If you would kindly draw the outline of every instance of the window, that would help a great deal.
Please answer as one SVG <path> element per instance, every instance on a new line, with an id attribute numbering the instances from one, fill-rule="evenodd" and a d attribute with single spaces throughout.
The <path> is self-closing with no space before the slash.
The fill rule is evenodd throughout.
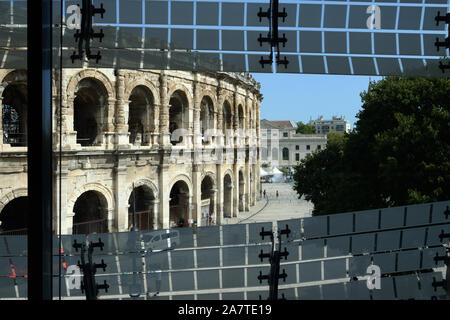
<path id="1" fill-rule="evenodd" d="M 283 132 L 283 137 L 288 137 L 288 132 Z"/>
<path id="2" fill-rule="evenodd" d="M 289 160 L 289 149 L 287 148 L 283 148 L 282 154 L 283 160 Z"/>
<path id="3" fill-rule="evenodd" d="M 318 145 L 317 148 L 317 150 L 321 150 L 321 145 Z"/>
<path id="4" fill-rule="evenodd" d="M 310 150 L 310 145 L 307 145 L 306 148 L 306 150 Z"/>
<path id="5" fill-rule="evenodd" d="M 296 145 L 296 150 L 299 150 L 299 145 Z"/>
<path id="6" fill-rule="evenodd" d="M 300 161 L 300 154 L 298 153 L 296 153 L 296 161 Z"/>

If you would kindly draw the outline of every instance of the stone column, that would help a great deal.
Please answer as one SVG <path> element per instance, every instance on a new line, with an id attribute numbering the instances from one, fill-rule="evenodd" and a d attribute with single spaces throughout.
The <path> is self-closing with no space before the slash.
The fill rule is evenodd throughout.
<path id="1" fill-rule="evenodd" d="M 233 217 L 237 217 L 239 212 L 239 172 L 237 169 L 237 164 L 234 164 L 233 167 L 234 182 L 232 208 L 232 215 Z"/>
<path id="2" fill-rule="evenodd" d="M 244 179 L 245 183 L 244 188 L 244 199 L 243 203 L 244 207 L 244 211 L 249 211 L 250 190 L 250 174 L 249 165 L 248 161 L 245 162 L 244 171 Z"/>
<path id="3" fill-rule="evenodd" d="M 153 222 L 153 229 L 155 230 L 160 229 L 159 218 L 159 207 L 160 203 L 159 199 L 156 199 L 152 201 L 153 207 L 153 219 L 152 224 Z"/>
<path id="4" fill-rule="evenodd" d="M 193 214 L 193 218 L 197 221 L 197 226 L 201 226 L 202 224 L 201 203 L 201 175 L 200 168 L 198 164 L 194 164 L 193 167 L 193 182 L 192 199 L 192 203 L 194 206 Z"/>
<path id="5" fill-rule="evenodd" d="M 117 71 L 116 84 L 116 93 L 117 97 L 116 102 L 116 110 L 115 125 L 116 129 L 115 136 L 115 143 L 117 147 L 125 146 L 129 148 L 129 134 L 128 129 L 129 105 L 130 101 L 126 100 L 124 95 L 125 85 L 124 74 L 122 70 Z"/>
<path id="6" fill-rule="evenodd" d="M 164 147 L 171 145 L 170 141 L 169 122 L 169 106 L 168 87 L 168 83 L 167 76 L 164 71 L 161 71 L 160 80 L 160 100 L 161 102 L 159 110 L 159 126 L 160 140 L 159 144 Z"/>
<path id="7" fill-rule="evenodd" d="M 129 222 L 128 219 L 128 209 L 129 205 L 128 200 L 129 195 L 122 190 L 126 190 L 126 184 L 127 170 L 123 160 L 119 159 L 116 167 L 114 171 L 114 192 L 116 200 L 116 204 L 114 212 L 114 228 L 120 232 L 124 231 L 128 231 Z"/>
<path id="8" fill-rule="evenodd" d="M 200 93 L 200 89 L 197 81 L 194 81 L 193 86 L 193 144 L 194 148 L 198 150 L 202 148 L 202 137 L 200 125 L 200 114 L 201 108 Z"/>
<path id="9" fill-rule="evenodd" d="M 67 206 L 68 202 L 68 197 L 70 193 L 68 190 L 68 184 L 67 179 L 68 171 L 66 165 L 63 160 L 63 163 L 58 163 L 55 170 L 54 175 L 54 181 L 55 185 L 54 190 L 54 194 L 53 209 L 56 214 L 53 217 L 53 229 L 56 235 L 59 231 L 59 220 L 61 216 L 61 234 L 72 234 L 72 225 L 69 230 L 67 223 L 67 213 L 69 209 Z M 61 174 L 60 176 L 59 169 L 62 165 Z M 59 206 L 61 203 L 61 213 Z M 60 179 L 61 181 L 61 186 L 60 183 Z M 58 195 L 61 194 L 61 197 Z"/>
<path id="10" fill-rule="evenodd" d="M 160 201 L 159 212 L 159 225 L 164 229 L 169 229 L 170 209 L 170 198 L 169 200 L 170 193 L 169 178 L 168 174 L 169 164 L 162 164 L 159 168 L 159 197 Z"/>
<path id="11" fill-rule="evenodd" d="M 211 189 L 210 196 L 210 201 L 214 202 L 213 203 L 213 207 L 214 213 L 213 211 L 212 219 L 217 225 L 219 224 L 217 220 L 218 215 L 217 210 L 217 197 L 218 189 Z"/>
<path id="12" fill-rule="evenodd" d="M 216 206 L 216 223 L 218 224 L 222 224 L 224 215 L 223 209 L 224 205 L 224 196 L 223 179 L 222 166 L 219 162 L 216 166 L 216 177 L 217 201 L 215 202 Z"/>

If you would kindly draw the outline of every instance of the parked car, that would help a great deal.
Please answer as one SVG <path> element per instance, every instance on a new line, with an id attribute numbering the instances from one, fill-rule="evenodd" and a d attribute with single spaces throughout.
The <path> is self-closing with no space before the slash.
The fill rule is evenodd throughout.
<path id="1" fill-rule="evenodd" d="M 180 236 L 179 231 L 172 229 L 168 230 L 161 230 L 149 232 L 142 235 L 141 244 L 141 249 L 148 252 L 152 252 L 165 250 L 172 249 L 180 245 Z"/>

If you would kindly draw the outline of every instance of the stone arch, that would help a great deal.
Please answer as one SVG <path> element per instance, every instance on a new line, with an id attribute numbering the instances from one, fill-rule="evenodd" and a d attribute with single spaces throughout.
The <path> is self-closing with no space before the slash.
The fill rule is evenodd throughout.
<path id="1" fill-rule="evenodd" d="M 129 143 L 133 144 L 137 143 L 149 146 L 151 138 L 151 134 L 155 129 L 155 98 L 154 93 L 147 85 L 138 84 L 132 88 L 128 95 L 124 96 L 128 99 L 128 120 L 127 118 L 129 137 Z"/>
<path id="2" fill-rule="evenodd" d="M 108 95 L 108 99 L 116 98 L 114 87 L 109 78 L 105 74 L 100 71 L 96 69 L 85 69 L 78 72 L 70 78 L 69 82 L 67 86 L 67 91 L 66 91 L 69 102 L 75 98 L 76 89 L 80 81 L 86 78 L 94 78 L 102 83 L 106 90 Z"/>
<path id="3" fill-rule="evenodd" d="M 211 179 L 213 183 L 213 187 L 216 188 L 217 188 L 217 179 L 215 173 L 211 171 L 208 171 L 204 172 L 201 176 L 200 182 L 201 180 L 202 182 L 204 178 L 208 176 L 210 179 L 211 177 Z"/>
<path id="4" fill-rule="evenodd" d="M 145 78 L 140 78 L 133 80 L 130 84 L 126 84 L 125 88 L 124 97 L 127 98 L 130 96 L 132 92 L 136 87 L 141 86 L 146 87 L 151 93 L 153 97 L 154 101 L 154 103 L 159 105 L 160 103 L 160 97 L 158 89 L 155 85 L 155 84 Z"/>
<path id="5" fill-rule="evenodd" d="M 84 193 L 88 191 L 97 191 L 105 197 L 107 204 L 108 215 L 108 219 L 113 219 L 113 212 L 115 205 L 115 201 L 114 196 L 111 190 L 107 187 L 99 183 L 87 183 L 81 187 L 76 190 L 72 195 L 72 196 L 68 202 L 68 208 L 70 213 L 72 213 L 76 200 Z"/>
<path id="6" fill-rule="evenodd" d="M 217 113 L 218 111 L 218 107 L 217 94 L 215 93 L 210 89 L 203 89 L 200 94 L 199 97 L 199 101 L 202 101 L 204 97 L 207 97 L 211 99 L 213 106 L 214 112 Z"/>
<path id="7" fill-rule="evenodd" d="M 151 189 L 155 198 L 155 200 L 159 199 L 159 192 L 158 188 L 150 179 L 146 178 L 142 178 L 137 180 L 134 182 L 134 187 L 137 188 L 141 186 L 145 186 Z M 133 190 L 133 183 L 130 183 L 127 188 L 126 190 L 127 200 L 131 193 Z"/>
<path id="8" fill-rule="evenodd" d="M 6 205 L 11 201 L 15 199 L 20 197 L 24 197 L 28 196 L 28 193 L 27 188 L 19 188 L 11 191 L 0 198 L 0 213 Z"/>
<path id="9" fill-rule="evenodd" d="M 20 81 L 27 81 L 27 71 L 24 69 L 15 69 L 17 70 L 12 70 L 6 73 L 0 82 L 3 87 L 13 82 Z"/>
<path id="10" fill-rule="evenodd" d="M 233 173 L 231 169 L 227 169 L 223 174 L 222 181 L 227 174 L 230 176 L 231 180 L 231 181 L 234 185 Z"/>
<path id="11" fill-rule="evenodd" d="M 169 192 L 178 181 L 183 181 L 187 184 L 189 191 L 189 196 L 193 196 L 193 186 L 191 180 L 189 176 L 185 174 L 179 174 L 173 178 L 169 184 L 169 189 L 168 187 Z"/>
<path id="12" fill-rule="evenodd" d="M 169 99 L 170 101 L 170 97 L 177 91 L 181 91 L 185 94 L 188 104 L 189 107 L 193 106 L 193 99 L 192 95 L 190 91 L 184 84 L 180 83 L 177 83 L 174 79 L 173 84 L 168 84 L 168 92 L 167 96 Z"/>

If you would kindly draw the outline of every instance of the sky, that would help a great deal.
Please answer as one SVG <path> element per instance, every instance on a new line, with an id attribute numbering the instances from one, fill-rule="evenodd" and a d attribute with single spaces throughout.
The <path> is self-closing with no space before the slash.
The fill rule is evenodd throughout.
<path id="1" fill-rule="evenodd" d="M 361 101 L 360 92 L 367 91 L 369 80 L 380 80 L 382 77 L 327 75 L 295 74 L 271 74 L 253 73 L 252 75 L 256 81 L 261 83 L 261 92 L 263 96 L 263 100 L 261 104 L 260 119 L 277 120 L 292 120 L 296 121 L 309 122 L 310 118 L 316 119 L 321 115 L 326 119 L 331 119 L 332 115 L 339 116 L 343 116 L 350 121 L 351 128 L 357 120 L 356 115 L 361 108 Z"/>

